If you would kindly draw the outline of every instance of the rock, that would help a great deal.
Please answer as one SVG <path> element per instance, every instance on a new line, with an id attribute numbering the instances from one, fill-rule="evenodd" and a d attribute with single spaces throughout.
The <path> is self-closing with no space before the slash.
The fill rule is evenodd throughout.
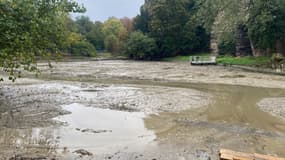
<path id="1" fill-rule="evenodd" d="M 112 132 L 112 130 L 98 130 L 88 129 L 84 129 L 80 131 L 84 133 L 86 132 L 91 133 L 96 133 L 94 134 L 101 133 Z"/>
<path id="2" fill-rule="evenodd" d="M 80 149 L 73 152 L 74 153 L 84 156 L 93 156 L 93 154 L 92 153 L 87 151 L 83 149 Z"/>

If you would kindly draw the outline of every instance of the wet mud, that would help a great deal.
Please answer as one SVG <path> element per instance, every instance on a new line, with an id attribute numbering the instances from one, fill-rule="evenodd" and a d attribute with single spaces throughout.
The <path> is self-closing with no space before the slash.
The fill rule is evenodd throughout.
<path id="1" fill-rule="evenodd" d="M 276 88 L 285 88 L 285 78 L 280 76 L 272 76 L 221 67 L 192 67 L 184 63 L 138 62 L 128 61 L 78 61 L 74 62 L 62 62 L 54 65 L 54 69 L 49 69 L 43 64 L 39 65 L 42 71 L 39 79 L 35 79 L 29 74 L 15 83 L 5 82 L 1 84 L 0 95 L 0 159 L 38 159 L 125 159 L 190 160 L 199 160 L 218 159 L 217 151 L 221 148 L 226 148 L 240 151 L 255 152 L 285 157 L 285 123 L 282 109 L 276 111 L 277 102 L 275 98 L 285 97 L 285 90 Z"/>

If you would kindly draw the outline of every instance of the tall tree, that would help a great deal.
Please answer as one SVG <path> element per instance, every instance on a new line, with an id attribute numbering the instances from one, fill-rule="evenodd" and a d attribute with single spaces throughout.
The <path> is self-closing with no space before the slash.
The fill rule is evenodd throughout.
<path id="1" fill-rule="evenodd" d="M 133 19 L 127 18 L 129 17 L 125 17 L 121 19 L 120 20 L 122 24 L 123 24 L 126 29 L 129 35 L 130 33 L 131 35 L 131 31 L 132 33 L 134 29 L 133 23 Z"/>
<path id="2" fill-rule="evenodd" d="M 198 25 L 191 20 L 191 17 L 194 16 L 195 10 L 194 6 L 195 2 L 194 0 L 152 0 L 146 2 L 141 8 L 141 14 L 135 18 L 135 29 L 143 32 L 147 34 L 155 39 L 158 46 L 161 57 L 170 56 L 187 53 L 191 51 L 195 51 L 208 48 L 209 44 L 206 42 L 210 39 L 204 28 Z"/>
<path id="3" fill-rule="evenodd" d="M 255 0 L 257 1 L 252 1 L 249 10 L 249 20 L 248 22 L 249 34 L 253 42 L 253 48 L 259 52 L 260 55 L 265 54 L 266 50 L 268 51 L 268 49 L 275 52 L 281 53 L 285 56 L 285 1 L 281 0 L 273 0 L 269 1 L 263 0 Z"/>
<path id="4" fill-rule="evenodd" d="M 125 40 L 126 41 L 128 34 L 126 29 L 120 20 L 116 18 L 112 17 L 105 22 L 102 29 L 105 39 L 105 46 L 107 50 L 113 53 L 118 53 L 121 51 L 122 51 Z"/>

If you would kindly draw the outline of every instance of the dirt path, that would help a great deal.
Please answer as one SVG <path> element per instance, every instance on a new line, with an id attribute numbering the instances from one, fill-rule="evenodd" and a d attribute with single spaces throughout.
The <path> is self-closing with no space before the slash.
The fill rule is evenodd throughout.
<path id="1" fill-rule="evenodd" d="M 246 72 L 245 71 L 217 66 L 205 67 L 193 67 L 186 63 L 150 62 L 118 61 L 88 61 L 76 62 L 62 62 L 54 65 L 53 69 L 47 69 L 46 64 L 39 64 L 42 72 L 39 80 L 31 79 L 20 79 L 15 83 L 5 82 L 1 84 L 0 103 L 0 159 L 6 159 L 14 155 L 25 157 L 55 157 L 59 159 L 78 159 L 82 153 L 87 153 L 80 159 L 159 159 L 163 160 L 182 159 L 216 159 L 218 147 L 227 147 L 231 149 L 243 150 L 284 156 L 285 136 L 285 122 L 258 109 L 257 103 L 266 98 L 285 97 L 285 90 L 271 88 L 285 88 L 285 77 Z M 133 119 L 134 124 L 140 132 L 133 132 L 131 127 L 119 127 L 123 130 L 118 129 L 118 125 L 132 126 L 129 119 Z M 271 113 L 276 113 L 276 104 L 268 110 L 262 109 Z M 95 125 L 97 121 L 104 120 L 105 127 Z M 115 141 L 104 140 L 99 142 L 100 136 L 107 137 Z M 85 149 L 89 152 L 74 153 L 78 149 Z M 82 143 L 89 144 L 84 147 L 75 139 L 82 139 Z M 108 118 L 116 115 L 123 115 L 115 120 Z M 71 110 L 62 106 L 76 105 Z M 101 118 L 93 119 L 91 118 L 98 113 Z M 263 109 L 271 103 L 262 103 Z M 129 136 L 128 141 L 124 140 L 122 135 Z M 111 125 L 113 121 L 117 121 L 116 125 Z M 85 106 L 92 108 L 85 111 Z M 79 110 L 73 110 L 78 106 Z M 91 151 L 92 155 L 86 154 Z M 274 114 L 281 116 L 285 114 Z M 79 121 L 82 127 L 78 126 Z"/>

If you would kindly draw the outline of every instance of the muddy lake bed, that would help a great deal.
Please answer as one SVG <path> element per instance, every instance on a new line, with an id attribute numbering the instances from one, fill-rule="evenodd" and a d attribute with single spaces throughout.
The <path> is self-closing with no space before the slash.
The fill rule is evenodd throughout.
<path id="1" fill-rule="evenodd" d="M 223 148 L 285 157 L 285 132 L 284 107 L 276 112 L 275 106 L 283 105 L 268 102 L 262 103 L 263 99 L 272 98 L 279 99 L 285 97 L 285 77 L 246 72 L 238 69 L 217 66 L 209 67 L 193 67 L 185 63 L 153 62 L 113 61 L 79 61 L 74 62 L 62 62 L 54 64 L 54 68 L 48 69 L 44 63 L 39 65 L 43 71 L 38 80 L 27 74 L 27 78 L 19 79 L 15 84 L 6 81 L 1 84 L 0 97 L 0 159 L 9 159 L 16 156 L 24 158 L 29 157 L 51 159 L 123 159 L 190 160 L 199 160 L 218 159 L 218 149 Z M 86 155 L 77 150 L 89 151 Z"/>

